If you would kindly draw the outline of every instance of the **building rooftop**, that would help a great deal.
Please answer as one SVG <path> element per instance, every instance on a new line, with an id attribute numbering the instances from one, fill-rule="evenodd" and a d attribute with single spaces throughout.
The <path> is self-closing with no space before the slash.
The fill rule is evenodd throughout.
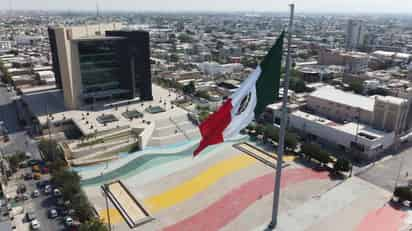
<path id="1" fill-rule="evenodd" d="M 291 113 L 293 115 L 318 124 L 329 127 L 354 136 L 358 135 L 368 139 L 373 140 L 382 138 L 388 135 L 389 133 L 377 130 L 369 126 L 364 124 L 360 124 L 353 122 L 343 123 L 345 124 L 338 123 L 323 117 L 305 112 L 298 110 Z"/>
<path id="2" fill-rule="evenodd" d="M 377 100 L 378 98 L 379 100 L 387 102 L 392 104 L 401 105 L 408 102 L 406 101 L 408 100 L 392 96 L 377 96 Z"/>
<path id="3" fill-rule="evenodd" d="M 341 90 L 339 90 L 331 86 L 324 86 L 326 87 L 319 88 L 315 91 L 310 94 L 310 96 L 318 98 L 325 100 L 334 102 L 339 104 L 346 105 L 357 108 L 360 108 L 367 111 L 372 111 L 374 110 L 374 106 L 375 100 L 372 98 L 359 95 L 352 93 L 345 92 Z"/>

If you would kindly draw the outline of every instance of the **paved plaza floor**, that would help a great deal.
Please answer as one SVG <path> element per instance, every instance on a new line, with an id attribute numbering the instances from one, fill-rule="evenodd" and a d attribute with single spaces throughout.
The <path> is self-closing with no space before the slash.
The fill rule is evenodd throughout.
<path id="1" fill-rule="evenodd" d="M 226 230 L 265 230 L 271 218 L 272 203 L 274 184 L 274 169 L 237 149 L 232 147 L 233 143 L 226 143 L 215 147 L 197 158 L 187 157 L 160 164 L 142 172 L 121 177 L 121 181 L 149 213 L 154 220 L 137 227 L 133 230 L 201 231 Z M 288 231 L 297 231 L 306 230 L 311 231 L 328 230 L 378 231 L 405 230 L 408 226 L 409 212 L 392 208 L 388 203 L 391 193 L 360 178 L 354 177 L 344 180 L 332 179 L 327 171 L 317 171 L 294 162 L 291 158 L 289 164 L 283 168 L 279 221 L 277 230 Z M 103 219 L 107 220 L 104 198 L 97 183 L 83 187 Z M 131 230 L 111 203 L 109 211 L 114 230 Z"/>

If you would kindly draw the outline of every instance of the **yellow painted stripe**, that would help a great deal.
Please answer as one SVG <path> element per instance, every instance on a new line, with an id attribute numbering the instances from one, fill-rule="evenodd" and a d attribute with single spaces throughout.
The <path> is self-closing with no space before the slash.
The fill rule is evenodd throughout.
<path id="1" fill-rule="evenodd" d="M 118 224 L 124 222 L 124 220 L 121 214 L 120 214 L 116 208 L 108 208 L 109 212 L 110 220 L 111 224 Z M 108 223 L 108 221 L 107 210 L 105 209 L 98 211 L 99 216 L 102 220 L 104 223 Z"/>
<path id="2" fill-rule="evenodd" d="M 202 172 L 198 175 L 191 179 L 177 186 L 157 195 L 155 195 L 144 200 L 144 203 L 151 212 L 155 212 L 175 205 L 189 199 L 208 188 L 210 186 L 214 184 L 220 179 L 230 174 L 239 170 L 247 167 L 257 162 L 255 159 L 247 155 L 237 155 L 237 156 L 221 161 Z"/>

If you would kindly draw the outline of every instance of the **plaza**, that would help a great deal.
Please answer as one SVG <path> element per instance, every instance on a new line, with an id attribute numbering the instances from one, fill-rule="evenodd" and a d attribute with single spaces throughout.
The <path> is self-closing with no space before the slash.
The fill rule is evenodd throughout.
<path id="1" fill-rule="evenodd" d="M 233 146 L 240 143 L 249 142 L 247 137 L 239 137 L 231 141 L 209 148 L 198 157 L 193 158 L 191 154 L 197 144 L 197 139 L 165 148 L 154 148 L 129 155 L 106 165 L 104 164 L 75 169 L 82 177 L 84 190 L 103 220 L 107 221 L 107 212 L 104 195 L 99 185 L 120 180 L 131 194 L 153 218 L 150 222 L 145 222 L 131 229 L 114 204 L 109 203 L 109 211 L 112 227 L 117 230 L 264 230 L 270 221 L 271 215 L 274 180 L 274 168 Z M 328 171 L 319 171 L 309 168 L 306 164 L 292 158 L 285 158 L 281 186 L 281 198 L 278 230 L 333 230 L 376 231 L 400 230 L 407 225 L 408 212 L 396 209 L 388 204 L 391 193 L 357 177 L 352 177 L 345 180 L 331 178 Z"/>

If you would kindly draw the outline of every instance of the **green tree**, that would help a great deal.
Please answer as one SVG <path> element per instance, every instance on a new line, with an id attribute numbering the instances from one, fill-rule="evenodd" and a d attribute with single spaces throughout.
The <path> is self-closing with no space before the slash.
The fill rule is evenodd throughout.
<path id="1" fill-rule="evenodd" d="M 350 161 L 345 159 L 339 158 L 335 164 L 334 165 L 334 170 L 337 171 L 350 172 L 350 175 L 352 175 L 352 165 Z"/>
<path id="2" fill-rule="evenodd" d="M 292 151 L 296 149 L 298 144 L 299 143 L 297 134 L 290 132 L 286 132 L 285 139 L 285 145 L 287 149 L 292 150 Z"/>
<path id="3" fill-rule="evenodd" d="M 322 164 L 326 164 L 331 162 L 333 161 L 329 154 L 325 151 L 321 149 L 321 147 L 317 144 L 308 143 L 304 143 L 302 146 L 302 152 L 311 159 L 313 158 L 314 159 L 318 161 Z"/>
<path id="4" fill-rule="evenodd" d="M 300 93 L 308 91 L 308 89 L 305 82 L 301 79 L 296 77 L 292 77 L 289 82 L 289 88 L 297 93 Z"/>
<path id="5" fill-rule="evenodd" d="M 80 225 L 79 230 L 80 231 L 108 231 L 108 227 L 100 220 L 95 218 L 91 218 L 93 219 L 88 220 Z"/>
<path id="6" fill-rule="evenodd" d="M 406 186 L 399 186 L 401 187 L 396 187 L 394 191 L 394 196 L 398 197 L 401 200 L 399 201 L 403 201 L 407 200 L 412 201 L 412 191 L 410 187 Z"/>
<path id="7" fill-rule="evenodd" d="M 270 139 L 276 142 L 278 142 L 279 134 L 279 129 L 272 125 L 268 124 L 264 126 L 264 130 L 263 132 L 264 136 L 266 139 Z"/>
<path id="8" fill-rule="evenodd" d="M 45 139 L 41 139 L 38 146 L 42 154 L 45 161 L 49 161 L 52 162 L 56 160 L 64 160 L 64 153 L 63 151 L 58 144 L 57 141 L 53 140 Z"/>
<path id="9" fill-rule="evenodd" d="M 177 37 L 178 40 L 183 43 L 189 43 L 193 41 L 191 40 L 193 40 L 191 36 L 186 33 L 180 33 Z"/>
<path id="10" fill-rule="evenodd" d="M 26 156 L 24 152 L 19 151 L 12 155 L 7 157 L 7 159 L 10 165 L 11 170 L 14 172 L 16 172 L 20 163 L 25 160 L 26 160 Z"/>
<path id="11" fill-rule="evenodd" d="M 81 223 L 85 222 L 89 220 L 94 216 L 94 212 L 87 198 L 82 191 L 81 193 L 77 194 L 71 204 L 71 208 L 75 210 L 75 215 L 79 220 Z"/>
<path id="12" fill-rule="evenodd" d="M 363 83 L 362 81 L 358 80 L 354 80 L 349 82 L 349 89 L 347 90 L 353 91 L 357 94 L 362 94 L 364 90 Z"/>
<path id="13" fill-rule="evenodd" d="M 80 181 L 80 177 L 76 172 L 65 169 L 61 169 L 61 170 L 53 172 L 52 175 L 51 182 L 58 187 L 61 188 L 63 196 L 65 200 L 72 200 L 74 195 L 79 193 L 81 192 Z"/>

